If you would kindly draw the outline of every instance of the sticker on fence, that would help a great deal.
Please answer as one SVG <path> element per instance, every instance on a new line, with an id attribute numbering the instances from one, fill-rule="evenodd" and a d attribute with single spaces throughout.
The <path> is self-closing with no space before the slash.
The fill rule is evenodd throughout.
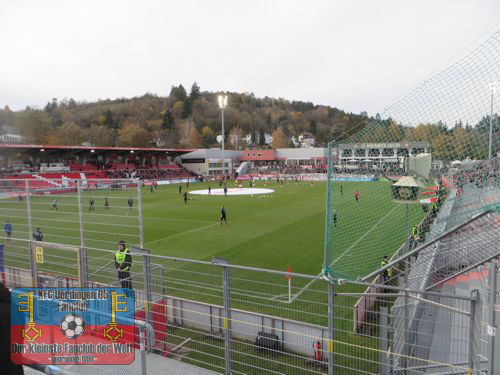
<path id="1" fill-rule="evenodd" d="M 128 289 L 112 288 L 18 288 L 13 290 L 11 302 L 11 360 L 18 364 L 47 364 L 76 365 L 129 364 L 133 362 L 135 357 L 135 329 L 134 320 L 135 308 L 133 292 Z"/>

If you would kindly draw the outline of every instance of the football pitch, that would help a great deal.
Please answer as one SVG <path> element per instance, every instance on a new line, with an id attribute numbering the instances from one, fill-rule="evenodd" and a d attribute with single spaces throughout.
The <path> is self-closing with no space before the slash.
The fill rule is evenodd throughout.
<path id="1" fill-rule="evenodd" d="M 231 264 L 285 271 L 290 267 L 293 272 L 316 275 L 321 271 L 323 259 L 326 189 L 326 182 L 288 182 L 282 187 L 273 182 L 257 182 L 255 187 L 275 189 L 273 193 L 261 195 L 219 196 L 190 195 L 185 204 L 178 185 L 161 186 L 151 194 L 149 186 L 141 189 L 145 246 L 152 254 L 209 261 L 215 256 L 227 259 Z M 337 212 L 337 225 L 332 229 L 333 249 L 332 266 L 337 273 L 353 279 L 379 267 L 383 255 L 391 255 L 404 243 L 406 230 L 405 206 L 390 201 L 390 181 L 372 182 L 335 182 L 333 206 Z M 326 282 L 313 282 L 309 279 L 295 277 L 292 281 L 290 301 L 284 276 L 234 269 L 231 273 L 231 288 L 232 308 L 325 326 L 327 325 Z M 83 193 L 81 203 L 89 265 L 92 281 L 108 283 L 117 282 L 112 263 L 118 240 L 126 240 L 130 245 L 139 243 L 137 190 L 126 189 L 122 191 L 95 191 Z M 223 302 L 221 270 L 215 267 L 152 257 L 151 265 L 161 264 L 164 273 L 153 272 L 151 276 L 155 291 L 180 298 L 221 306 Z M 76 246 L 80 245 L 78 201 L 75 192 L 59 195 L 31 196 L 32 228 L 40 227 L 44 235 L 44 242 L 62 243 Z M 358 367 L 365 371 L 372 371 L 378 355 L 375 351 L 363 352 L 365 346 L 377 348 L 377 340 L 352 334 L 352 308 L 358 297 L 336 296 L 335 317 L 336 341 L 339 365 Z M 7 219 L 13 224 L 13 238 L 25 239 L 5 242 L 5 266 L 29 269 L 26 202 L 11 198 L 0 200 L 0 219 L 4 224 Z M 170 331 L 166 343 L 176 345 L 188 338 L 193 339 L 189 347 L 194 351 L 186 360 L 210 369 L 210 363 L 223 367 L 223 354 L 221 344 L 215 344 L 205 337 L 206 333 L 188 326 Z M 46 262 L 38 270 L 62 276 L 76 276 L 75 259 L 60 251 L 46 251 Z M 237 342 L 241 349 L 237 356 L 239 363 L 251 363 L 281 372 L 281 361 L 263 364 L 255 359 L 260 355 L 243 342 Z M 133 264 L 134 288 L 141 289 L 143 270 L 138 258 Z M 419 222 L 425 214 L 419 205 L 411 205 L 409 211 L 411 225 Z M 189 184 L 189 191 L 219 187 L 217 182 Z M 336 286 L 336 292 L 362 292 L 365 287 L 349 285 Z M 220 225 L 220 209 L 226 207 L 228 224 Z M 289 360 L 299 368 L 303 365 L 300 359 Z M 130 209 L 126 202 L 130 196 L 135 200 Z M 241 364 L 244 373 L 257 373 Z M 361 195 L 358 203 L 353 196 L 356 190 Z M 357 362 L 352 358 L 365 356 L 365 361 Z M 90 210 L 90 199 L 95 201 L 94 210 Z M 109 202 L 109 211 L 104 206 L 105 197 Z M 52 207 L 56 198 L 57 211 Z M 249 187 L 249 182 L 243 182 L 243 187 Z M 96 249 L 110 250 L 104 253 Z M 187 189 L 182 184 L 182 193 Z"/>
<path id="2" fill-rule="evenodd" d="M 325 181 L 312 184 L 308 181 L 288 182 L 281 187 L 274 181 L 264 184 L 258 180 L 256 187 L 274 188 L 274 193 L 261 195 L 217 196 L 190 195 L 186 204 L 176 185 L 160 186 L 153 194 L 147 186 L 142 191 L 144 239 L 145 247 L 153 254 L 210 261 L 213 256 L 224 258 L 233 264 L 285 271 L 290 267 L 295 273 L 318 274 L 322 267 L 325 226 Z M 382 254 L 391 256 L 405 240 L 405 206 L 390 201 L 390 182 L 335 182 L 333 205 L 337 212 L 337 226 L 332 229 L 333 247 L 333 267 L 343 273 L 361 275 L 366 274 L 380 265 Z M 82 206 L 86 246 L 114 251 L 119 240 L 132 244 L 139 242 L 139 221 L 137 215 L 137 193 L 133 188 L 122 191 L 103 191 L 85 192 L 82 197 Z M 31 196 L 33 230 L 39 226 L 44 234 L 44 241 L 76 245 L 80 244 L 77 194 L 67 193 L 60 196 Z M 0 219 L 3 224 L 8 220 L 13 224 L 13 238 L 28 239 L 26 203 L 13 198 L 0 200 Z M 424 215 L 418 204 L 409 207 L 411 225 L 418 223 Z M 219 187 L 217 182 L 190 183 L 189 190 L 194 190 Z M 227 224 L 220 225 L 220 212 L 223 205 L 227 209 Z M 134 206 L 130 209 L 127 205 L 128 196 L 134 198 Z M 92 197 L 95 201 L 94 210 L 89 212 L 89 201 Z M 104 197 L 109 199 L 110 210 L 104 210 Z M 354 200 L 354 191 L 360 192 L 359 203 Z M 51 208 L 57 198 L 57 211 Z M 187 188 L 182 184 L 182 194 Z M 244 188 L 250 184 L 244 181 Z"/>

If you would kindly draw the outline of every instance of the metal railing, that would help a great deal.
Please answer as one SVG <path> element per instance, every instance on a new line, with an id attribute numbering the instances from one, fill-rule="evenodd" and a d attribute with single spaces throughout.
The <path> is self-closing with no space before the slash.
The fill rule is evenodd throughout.
<path id="1" fill-rule="evenodd" d="M 209 373 L 256 374 L 413 373 L 429 372 L 431 368 L 450 373 L 478 373 L 485 360 L 478 356 L 478 338 L 485 339 L 480 323 L 484 321 L 481 307 L 484 301 L 469 295 L 456 295 L 449 291 L 434 292 L 377 284 L 378 292 L 367 295 L 362 291 L 371 284 L 351 281 L 334 284 L 317 276 L 275 271 L 229 264 L 223 260 L 204 261 L 154 255 L 141 248 L 133 248 L 132 282 L 136 300 L 136 319 L 149 324 L 154 331 L 154 338 L 149 335 L 148 346 L 143 351 L 145 370 L 138 368 L 136 373 L 161 374 L 166 366 L 195 366 Z M 4 245 L 4 272 L 2 276 L 8 286 L 65 286 L 70 287 L 116 285 L 118 280 L 113 266 L 106 267 L 113 255 L 112 251 L 17 239 L 0 238 Z M 352 332 L 356 301 L 363 295 L 373 301 L 374 305 L 361 336 Z M 43 263 L 37 263 L 35 247 L 43 248 Z"/>

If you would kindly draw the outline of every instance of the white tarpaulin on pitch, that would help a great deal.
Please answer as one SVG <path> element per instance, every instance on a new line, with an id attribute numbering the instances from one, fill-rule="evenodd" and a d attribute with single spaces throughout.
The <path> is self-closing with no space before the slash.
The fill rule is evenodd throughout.
<path id="1" fill-rule="evenodd" d="M 246 195 L 267 194 L 275 192 L 273 189 L 259 188 L 227 188 L 227 195 Z M 197 190 L 189 192 L 189 194 L 198 195 L 209 195 L 208 189 L 204 190 Z M 211 189 L 211 195 L 224 195 L 224 189 L 220 188 L 215 189 Z"/>

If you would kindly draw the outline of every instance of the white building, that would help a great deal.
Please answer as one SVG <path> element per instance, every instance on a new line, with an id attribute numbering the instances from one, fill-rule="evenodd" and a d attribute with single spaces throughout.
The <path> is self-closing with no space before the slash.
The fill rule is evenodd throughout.
<path id="1" fill-rule="evenodd" d="M 11 134 L 7 133 L 8 134 L 4 134 L 0 135 L 0 142 L 5 143 L 22 143 L 23 141 L 23 137 L 20 135 L 15 134 Z"/>
<path id="2" fill-rule="evenodd" d="M 223 153 L 222 150 L 217 148 L 212 148 L 210 149 L 201 149 L 185 154 L 181 156 L 181 163 L 184 168 L 198 175 L 205 176 L 214 176 L 221 175 L 224 173 L 232 173 L 235 164 L 238 163 L 242 156 L 242 151 L 232 150 L 225 150 Z"/>
<path id="3" fill-rule="evenodd" d="M 5 125 L 4 125 L 0 127 L 0 142 L 3 143 L 23 143 L 24 140 L 22 136 L 18 134 L 15 128 L 11 126 Z"/>
<path id="4" fill-rule="evenodd" d="M 351 166 L 395 165 L 400 163 L 403 157 L 415 156 L 421 153 L 430 153 L 431 149 L 430 144 L 426 142 L 401 142 L 397 143 L 371 143 L 339 144 L 339 158 L 338 162 L 342 166 L 350 165 Z"/>
<path id="5" fill-rule="evenodd" d="M 314 147 L 314 146 L 316 143 L 316 139 L 314 135 L 308 132 L 304 132 L 298 136 L 298 142 L 300 143 L 300 147 L 303 148 L 309 148 Z"/>

